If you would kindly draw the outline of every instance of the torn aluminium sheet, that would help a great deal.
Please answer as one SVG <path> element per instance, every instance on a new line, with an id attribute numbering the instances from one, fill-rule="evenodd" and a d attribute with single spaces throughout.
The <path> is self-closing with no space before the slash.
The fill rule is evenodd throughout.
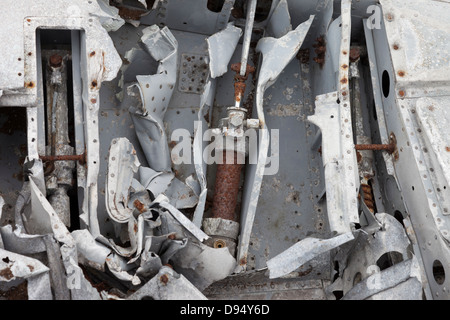
<path id="1" fill-rule="evenodd" d="M 256 94 L 256 101 L 257 113 L 261 130 L 261 140 L 259 145 L 258 160 L 257 164 L 252 166 L 248 181 L 251 190 L 245 191 L 250 193 L 249 196 L 244 196 L 242 205 L 241 230 L 237 256 L 239 263 L 234 272 L 239 273 L 245 270 L 247 262 L 247 254 L 253 222 L 260 192 L 261 185 L 265 169 L 270 137 L 265 120 L 263 108 L 264 94 L 265 90 L 274 83 L 283 70 L 295 56 L 300 48 L 315 17 L 311 15 L 308 20 L 296 27 L 296 29 L 289 32 L 279 39 L 268 37 L 260 39 L 255 50 L 262 53 L 263 58 L 259 73 Z"/>

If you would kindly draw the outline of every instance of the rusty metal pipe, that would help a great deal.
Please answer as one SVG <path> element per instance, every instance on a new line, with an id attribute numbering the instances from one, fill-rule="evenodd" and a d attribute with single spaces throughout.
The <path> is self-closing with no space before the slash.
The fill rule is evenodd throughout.
<path id="1" fill-rule="evenodd" d="M 218 164 L 217 167 L 215 189 L 213 200 L 212 214 L 213 218 L 220 218 L 228 220 L 236 221 L 235 215 L 241 172 L 243 165 L 237 163 L 237 152 L 234 152 L 234 163 L 226 163 L 226 153 L 224 150 L 223 155 L 223 164 Z"/>
<path id="2" fill-rule="evenodd" d="M 41 160 L 45 162 L 62 161 L 79 161 L 83 164 L 86 163 L 86 153 L 78 155 L 61 155 L 43 156 L 41 155 L 39 156 Z"/>

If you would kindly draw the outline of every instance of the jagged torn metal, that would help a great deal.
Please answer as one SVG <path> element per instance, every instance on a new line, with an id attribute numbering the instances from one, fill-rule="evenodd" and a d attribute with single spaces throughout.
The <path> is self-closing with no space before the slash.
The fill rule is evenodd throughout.
<path id="1" fill-rule="evenodd" d="M 353 234 L 350 232 L 328 239 L 306 238 L 297 243 L 273 258 L 267 261 L 267 265 L 269 272 L 269 276 L 271 279 L 281 277 L 290 273 L 315 257 L 354 239 Z"/>
<path id="2" fill-rule="evenodd" d="M 206 39 L 208 46 L 208 51 L 210 60 L 209 64 L 210 72 L 212 78 L 216 78 L 225 74 L 228 70 L 228 65 L 231 58 L 232 57 L 242 33 L 242 29 L 234 26 L 233 23 L 229 23 L 225 29 L 221 31 L 214 34 Z"/>
<path id="3" fill-rule="evenodd" d="M 32 229 L 40 232 L 29 232 L 36 234 L 52 234 L 57 241 L 61 244 L 60 250 L 63 263 L 67 277 L 67 286 L 71 293 L 72 300 L 102 299 L 99 294 L 85 278 L 81 269 L 78 264 L 78 260 L 76 243 L 64 224 L 63 224 L 54 210 L 44 195 L 39 190 L 33 180 L 30 180 L 31 196 L 31 215 L 27 221 L 27 230 Z"/>
<path id="4" fill-rule="evenodd" d="M 132 215 L 134 209 L 128 207 L 129 197 L 129 190 L 132 183 L 133 176 L 138 170 L 140 163 L 138 159 L 134 148 L 127 138 L 118 138 L 112 140 L 109 151 L 108 168 L 108 172 L 106 180 L 105 193 L 105 201 L 108 214 L 113 220 L 119 223 L 127 223 Z"/>
<path id="5" fill-rule="evenodd" d="M 137 136 L 149 165 L 153 170 L 167 172 L 171 171 L 171 164 L 170 153 L 164 128 L 163 119 L 168 107 L 173 92 L 177 77 L 177 54 L 178 44 L 175 38 L 167 27 L 160 29 L 158 26 L 154 25 L 144 29 L 141 40 L 152 57 L 159 62 L 157 73 L 153 75 L 140 75 L 136 76 L 138 82 L 137 86 L 141 96 L 142 104 L 142 108 L 131 108 L 130 111 L 134 124 Z"/>
<path id="6" fill-rule="evenodd" d="M 238 250 L 238 259 L 239 263 L 235 271 L 237 273 L 245 271 L 247 260 L 247 253 L 254 219 L 264 173 L 269 145 L 269 134 L 264 115 L 263 106 L 264 93 L 266 89 L 274 83 L 283 70 L 295 56 L 300 48 L 314 19 L 312 14 L 309 19 L 297 26 L 295 30 L 289 32 L 281 38 L 266 37 L 259 40 L 256 51 L 261 53 L 263 57 L 258 78 L 256 94 L 256 101 L 257 113 L 260 124 L 260 137 L 259 150 L 256 167 L 252 169 L 247 183 L 251 187 L 250 194 L 244 194 L 243 207 L 241 222 L 241 232 Z"/>
<path id="7" fill-rule="evenodd" d="M 206 122 L 204 118 L 204 114 L 205 106 L 211 106 L 213 103 L 213 97 L 215 90 L 215 82 L 211 81 L 208 81 L 204 89 L 200 102 L 200 108 L 198 113 L 196 125 L 194 130 L 193 152 L 194 164 L 197 178 L 200 185 L 200 192 L 198 195 L 198 202 L 194 212 L 192 221 L 199 229 L 203 221 L 203 217 L 206 201 L 207 193 L 206 164 L 203 160 L 204 141 L 203 140 L 204 126 L 206 126 Z"/>
<path id="8" fill-rule="evenodd" d="M 266 28 L 267 30 L 267 35 L 277 38 L 281 37 L 285 35 L 292 30 L 291 20 L 289 12 L 288 4 L 286 0 L 281 0 L 276 6 L 271 15 Z"/>

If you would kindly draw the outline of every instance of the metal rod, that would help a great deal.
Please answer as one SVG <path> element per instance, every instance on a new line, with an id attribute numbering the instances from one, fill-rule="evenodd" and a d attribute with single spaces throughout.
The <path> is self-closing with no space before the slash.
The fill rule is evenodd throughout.
<path id="1" fill-rule="evenodd" d="M 393 153 L 395 150 L 395 144 L 356 144 L 355 147 L 356 150 L 365 150 L 382 151 L 386 151 L 390 153 Z"/>
<path id="2" fill-rule="evenodd" d="M 44 156 L 40 155 L 39 158 L 45 162 L 48 161 L 50 162 L 57 161 L 80 161 L 81 163 L 85 163 L 86 161 L 86 154 L 84 153 L 85 154 L 75 155 L 60 155 Z"/>
<path id="3" fill-rule="evenodd" d="M 243 44 L 242 49 L 241 62 L 240 75 L 245 76 L 247 69 L 247 63 L 250 45 L 255 16 L 257 0 L 250 0 L 249 7 L 248 5 L 247 11 L 246 24 L 244 34 Z"/>

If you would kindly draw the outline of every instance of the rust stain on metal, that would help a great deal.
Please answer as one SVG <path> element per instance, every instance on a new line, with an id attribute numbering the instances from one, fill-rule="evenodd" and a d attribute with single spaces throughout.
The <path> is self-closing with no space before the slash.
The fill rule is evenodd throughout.
<path id="1" fill-rule="evenodd" d="M 256 70 L 254 67 L 247 64 L 245 75 L 240 75 L 241 63 L 236 63 L 231 65 L 231 70 L 236 72 L 236 74 L 234 78 L 235 98 L 236 99 L 234 100 L 239 102 L 244 95 L 244 94 L 246 87 L 245 81 L 247 80 L 250 73 L 254 73 Z"/>
<path id="2" fill-rule="evenodd" d="M 1 270 L 0 271 L 0 277 L 5 278 L 3 279 L 9 280 L 15 277 L 14 276 L 14 275 L 9 267 L 6 268 Z"/>
<path id="3" fill-rule="evenodd" d="M 168 283 L 169 279 L 167 275 L 165 274 L 164 274 L 160 277 L 160 281 L 165 285 Z"/>
<path id="4" fill-rule="evenodd" d="M 91 51 L 93 52 L 90 52 L 89 56 L 92 57 L 97 53 L 95 51 Z"/>
<path id="5" fill-rule="evenodd" d="M 400 71 L 399 70 L 397 74 L 401 77 L 404 77 L 405 76 L 405 72 L 401 70 Z"/>
<path id="6" fill-rule="evenodd" d="M 393 47 L 394 50 L 398 50 L 399 49 L 399 45 L 398 44 L 394 44 Z"/>
<path id="7" fill-rule="evenodd" d="M 318 63 L 321 68 L 323 67 L 325 61 L 326 43 L 323 35 L 319 36 L 321 37 L 316 38 L 316 40 L 314 44 L 312 46 L 316 49 L 314 50 L 317 56 L 312 59 L 317 63 Z"/>
<path id="8" fill-rule="evenodd" d="M 49 62 L 50 66 L 56 68 L 61 66 L 63 61 L 63 57 L 61 55 L 55 54 L 51 56 L 50 55 Z"/>
<path id="9" fill-rule="evenodd" d="M 133 202 L 133 203 L 136 208 L 141 213 L 142 213 L 146 211 L 145 206 L 144 204 L 137 199 Z"/>
<path id="10" fill-rule="evenodd" d="M 33 88 L 35 87 L 35 83 L 32 81 L 28 82 L 25 82 L 24 86 L 27 88 Z"/>
<path id="11" fill-rule="evenodd" d="M 177 239 L 176 238 L 176 233 L 172 233 L 168 235 L 168 239 L 173 240 Z"/>
<path id="12" fill-rule="evenodd" d="M 309 48 L 305 48 L 307 49 L 302 49 L 297 53 L 296 57 L 301 63 L 305 63 L 305 64 L 309 62 L 310 55 L 310 51 Z"/>
<path id="13" fill-rule="evenodd" d="M 356 47 L 355 48 L 351 48 L 350 51 L 350 61 L 353 62 L 357 61 L 360 57 L 360 49 Z"/>
<path id="14" fill-rule="evenodd" d="M 361 188 L 363 192 L 363 200 L 366 205 L 371 212 L 374 213 L 375 211 L 375 204 L 372 187 L 368 184 L 361 184 Z"/>
<path id="15" fill-rule="evenodd" d="M 92 104 L 94 104 L 98 101 L 94 98 L 93 98 L 90 100 Z"/>
<path id="16" fill-rule="evenodd" d="M 314 268 L 310 265 L 307 270 L 299 272 L 298 273 L 298 277 L 300 277 L 308 275 L 313 269 Z"/>
<path id="17" fill-rule="evenodd" d="M 343 78 L 339 81 L 343 84 L 344 84 L 348 83 L 348 79 L 345 77 Z"/>
<path id="18" fill-rule="evenodd" d="M 247 256 L 243 256 L 245 257 L 241 258 L 239 262 L 240 266 L 246 265 L 247 263 Z"/>
<path id="19" fill-rule="evenodd" d="M 450 147 L 448 146 L 446 146 L 445 149 L 447 152 L 450 152 Z"/>
<path id="20" fill-rule="evenodd" d="M 27 265 L 28 269 L 29 267 L 30 272 L 33 272 L 34 270 L 34 266 L 30 265 Z"/>
<path id="21" fill-rule="evenodd" d="M 96 88 L 98 84 L 97 81 L 98 80 L 93 80 L 91 83 L 91 89 L 92 89 Z"/>
<path id="22" fill-rule="evenodd" d="M 223 164 L 218 164 L 217 167 L 216 179 L 213 203 L 212 214 L 214 218 L 220 218 L 235 221 L 235 212 L 239 187 L 241 172 L 243 165 L 237 163 L 237 153 L 234 151 L 234 159 L 233 163 L 226 163 L 226 152 L 223 152 Z"/>
<path id="23" fill-rule="evenodd" d="M 346 64 L 344 64 L 340 67 L 345 70 L 346 69 L 348 68 L 348 65 Z"/>
<path id="24" fill-rule="evenodd" d="M 406 96 L 404 95 L 406 94 L 404 90 L 400 90 L 399 92 L 399 96 L 402 97 Z"/>
<path id="25" fill-rule="evenodd" d="M 357 162 L 360 163 L 362 161 L 362 157 L 361 153 L 357 151 L 356 154 L 357 158 Z"/>
<path id="26" fill-rule="evenodd" d="M 117 6 L 117 7 L 119 10 L 118 15 L 124 19 L 136 20 L 140 20 L 141 16 L 142 16 L 148 12 L 146 10 L 134 9 L 129 8 L 121 6 Z"/>
<path id="27" fill-rule="evenodd" d="M 355 147 L 356 150 L 363 150 L 382 151 L 386 151 L 390 153 L 393 153 L 395 149 L 395 145 L 391 144 L 356 144 Z"/>

